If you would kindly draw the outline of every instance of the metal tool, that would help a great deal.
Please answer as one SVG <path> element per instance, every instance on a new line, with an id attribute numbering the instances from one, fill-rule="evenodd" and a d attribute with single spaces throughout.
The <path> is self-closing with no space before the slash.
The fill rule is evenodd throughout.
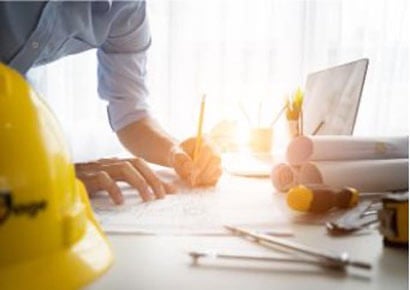
<path id="1" fill-rule="evenodd" d="M 326 260 L 322 259 L 310 259 L 295 257 L 283 257 L 270 255 L 266 255 L 246 254 L 242 253 L 238 254 L 234 253 L 219 252 L 213 251 L 192 251 L 188 253 L 192 258 L 195 265 L 200 258 L 222 259 L 235 260 L 241 260 L 256 261 L 269 262 L 292 263 L 297 263 L 315 265 L 323 267 L 335 268 L 335 265 L 334 263 L 330 263 Z M 337 266 L 336 268 L 340 268 Z"/>
<path id="2" fill-rule="evenodd" d="M 309 247 L 305 245 L 300 244 L 286 240 L 261 234 L 243 229 L 238 227 L 228 226 L 226 224 L 225 228 L 232 232 L 241 236 L 253 238 L 255 242 L 260 243 L 265 243 L 277 246 L 317 258 L 324 260 L 327 262 L 332 264 L 336 267 L 344 268 L 346 266 L 350 266 L 365 269 L 371 269 L 371 264 L 365 262 L 350 260 L 348 253 L 344 252 L 340 254 L 333 253 Z"/>
<path id="3" fill-rule="evenodd" d="M 366 228 L 373 224 L 378 223 L 377 213 L 381 206 L 381 202 L 375 202 L 370 200 L 366 200 L 359 203 L 357 207 L 347 211 L 344 215 L 337 219 L 326 223 L 326 227 L 329 234 L 334 235 L 342 235 L 349 234 L 356 231 Z"/>

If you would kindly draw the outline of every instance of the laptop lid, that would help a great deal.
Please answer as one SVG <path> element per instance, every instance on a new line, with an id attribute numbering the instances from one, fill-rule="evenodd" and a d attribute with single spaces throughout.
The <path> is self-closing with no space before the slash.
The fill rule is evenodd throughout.
<path id="1" fill-rule="evenodd" d="M 305 96 L 303 110 L 303 128 L 304 134 L 309 135 L 313 134 L 322 135 L 352 135 L 356 119 L 366 75 L 369 59 L 360 59 L 355 61 L 312 73 L 308 75 L 305 87 Z"/>

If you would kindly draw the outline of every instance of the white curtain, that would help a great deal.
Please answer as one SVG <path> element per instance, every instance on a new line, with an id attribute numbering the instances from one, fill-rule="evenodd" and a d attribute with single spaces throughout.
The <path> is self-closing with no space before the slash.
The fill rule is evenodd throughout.
<path id="1" fill-rule="evenodd" d="M 208 130 L 222 120 L 235 120 L 245 129 L 249 126 L 269 124 L 282 105 L 285 96 L 304 84 L 305 77 L 310 72 L 365 57 L 371 60 L 355 130 L 355 135 L 389 135 L 408 134 L 409 62 L 408 0 L 292 0 L 215 0 L 211 1 L 175 0 L 150 0 L 148 5 L 153 44 L 149 51 L 148 72 L 148 82 L 151 94 L 151 105 L 158 118 L 171 133 L 180 138 L 195 134 L 200 95 L 207 93 L 207 104 L 204 128 Z M 50 103 L 57 114 L 71 143 L 75 160 L 80 160 L 118 154 L 123 151 L 109 128 L 106 115 L 105 103 L 98 99 L 96 92 L 96 63 L 95 52 L 91 51 L 32 71 L 31 76 L 38 88 Z"/>

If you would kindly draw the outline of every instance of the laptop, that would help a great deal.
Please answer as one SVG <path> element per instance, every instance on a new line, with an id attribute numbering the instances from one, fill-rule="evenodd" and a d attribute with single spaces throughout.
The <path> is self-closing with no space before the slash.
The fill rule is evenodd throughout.
<path id="1" fill-rule="evenodd" d="M 307 77 L 305 88 L 303 111 L 303 130 L 305 135 L 352 135 L 361 98 L 369 61 L 368 59 L 360 59 L 355 61 L 325 69 L 321 71 L 310 73 Z M 236 175 L 256 177 L 265 177 L 270 175 L 272 167 L 272 162 L 265 162 L 253 158 L 253 163 L 246 159 L 246 162 L 240 162 L 242 157 L 235 156 L 235 162 L 228 162 L 227 171 Z"/>
<path id="2" fill-rule="evenodd" d="M 360 59 L 355 61 L 333 67 L 320 71 L 309 74 L 306 81 L 303 111 L 303 130 L 305 135 L 352 135 L 354 128 L 363 88 L 366 76 L 369 60 L 367 59 Z"/>

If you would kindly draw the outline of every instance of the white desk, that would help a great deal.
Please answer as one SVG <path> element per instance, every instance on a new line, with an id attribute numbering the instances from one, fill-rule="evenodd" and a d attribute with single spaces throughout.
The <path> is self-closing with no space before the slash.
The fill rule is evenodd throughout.
<path id="1" fill-rule="evenodd" d="M 193 265 L 187 252 L 194 249 L 245 250 L 272 253 L 271 251 L 237 237 L 225 236 L 163 236 L 113 235 L 109 236 L 116 258 L 115 264 L 106 274 L 87 288 L 91 290 L 108 289 L 216 289 L 346 289 L 408 289 L 408 250 L 387 248 L 383 246 L 382 237 L 375 231 L 365 235 L 358 235 L 346 237 L 332 237 L 327 234 L 323 226 L 313 225 L 291 224 L 295 236 L 288 239 L 338 252 L 348 251 L 353 259 L 366 261 L 372 263 L 373 267 L 370 271 L 351 268 L 344 272 L 307 265 L 215 260 L 200 260 L 199 265 Z M 250 179 L 246 182 L 258 184 L 263 188 L 268 188 L 270 181 L 266 179 Z M 272 195 L 273 188 L 266 194 Z"/>

